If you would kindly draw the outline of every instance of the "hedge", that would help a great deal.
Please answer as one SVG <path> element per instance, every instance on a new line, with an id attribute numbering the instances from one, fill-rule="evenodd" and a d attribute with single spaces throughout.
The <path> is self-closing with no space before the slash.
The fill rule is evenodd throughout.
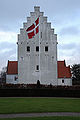
<path id="1" fill-rule="evenodd" d="M 77 90 L 73 89 L 65 89 L 57 88 L 59 89 L 55 88 L 56 89 L 50 88 L 45 88 L 47 89 L 43 88 L 45 89 L 39 88 L 35 88 L 31 89 L 0 89 L 0 97 L 75 97 L 80 98 L 80 89 L 75 89 Z"/>

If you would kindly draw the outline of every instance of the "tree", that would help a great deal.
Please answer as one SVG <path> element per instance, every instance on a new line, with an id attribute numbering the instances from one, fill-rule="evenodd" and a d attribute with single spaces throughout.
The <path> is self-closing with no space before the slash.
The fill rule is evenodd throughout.
<path id="1" fill-rule="evenodd" d="M 72 84 L 75 85 L 80 85 L 80 64 L 74 64 L 71 69 L 72 73 Z"/>
<path id="2" fill-rule="evenodd" d="M 1 83 L 5 83 L 6 81 L 6 73 L 7 67 L 3 67 L 1 73 Z"/>

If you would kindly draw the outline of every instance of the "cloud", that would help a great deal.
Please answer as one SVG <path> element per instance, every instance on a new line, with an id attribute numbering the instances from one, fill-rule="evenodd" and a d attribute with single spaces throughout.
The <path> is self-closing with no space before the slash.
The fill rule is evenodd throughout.
<path id="1" fill-rule="evenodd" d="M 8 52 L 12 50 L 12 48 L 10 49 L 11 48 L 6 48 L 2 50 L 1 49 L 0 54 L 2 54 Z"/>
<path id="2" fill-rule="evenodd" d="M 73 54 L 72 52 L 71 56 L 68 51 L 68 54 L 66 54 L 67 50 L 64 54 L 61 55 L 63 56 L 59 55 L 58 56 L 58 60 L 64 60 L 65 58 L 67 65 L 72 65 L 77 63 L 78 65 L 80 62 L 79 63 L 80 59 L 80 56 L 79 51 L 78 53 L 76 49 Z"/>
<path id="3" fill-rule="evenodd" d="M 74 43 L 70 43 L 66 44 L 63 44 L 58 46 L 58 60 L 64 60 L 65 59 L 67 64 L 70 65 L 77 63 L 79 63 L 80 59 L 80 53 L 79 55 L 80 48 L 80 44 Z"/>
<path id="4" fill-rule="evenodd" d="M 17 58 L 17 53 L 16 44 L 15 43 L 5 42 L 1 42 L 0 45 L 0 71 L 2 68 L 3 67 L 7 66 L 7 61 L 10 60 L 16 60 Z"/>
<path id="5" fill-rule="evenodd" d="M 58 48 L 61 50 L 71 50 L 76 48 L 80 45 L 73 43 L 69 43 L 65 44 L 60 44 Z"/>
<path id="6" fill-rule="evenodd" d="M 16 33 L 19 32 L 19 25 L 21 29 L 22 28 L 22 24 L 23 25 L 21 20 L 16 21 L 16 20 L 13 22 L 11 22 L 7 23 L 9 22 L 0 23 L 0 31 L 2 32 L 6 32 L 10 33 L 8 32 L 12 33 L 11 32 L 15 33 L 16 31 Z"/>
<path id="7" fill-rule="evenodd" d="M 13 50 L 16 46 L 16 44 L 14 43 L 9 42 L 5 41 L 7 42 L 0 42 L 0 50 L 7 49 L 12 49 L 13 47 Z"/>
<path id="8" fill-rule="evenodd" d="M 61 1 L 57 0 L 44 0 L 44 4 L 45 2 L 46 4 L 47 5 L 43 4 L 43 0 L 12 0 L 14 1 L 10 0 L 4 1 L 6 0 L 0 0 L 0 27 L 1 25 L 3 29 L 6 25 L 8 30 L 9 29 L 10 30 L 19 28 L 21 25 L 22 20 L 23 22 L 26 21 L 26 17 L 29 16 L 31 11 L 35 11 L 33 9 L 35 8 L 32 8 L 36 5 L 40 6 L 41 7 L 41 11 L 45 12 L 45 16 L 46 15 L 48 16 L 48 20 L 52 22 L 54 25 L 54 23 L 60 25 L 60 24 L 64 24 L 67 22 L 65 21 L 70 22 L 70 21 L 72 22 L 76 20 L 77 20 L 78 16 L 80 16 L 80 5 L 79 7 L 80 3 L 80 0 L 59 0 Z"/>
<path id="9" fill-rule="evenodd" d="M 65 44 L 71 44 L 69 43 L 73 44 L 71 43 L 80 44 L 80 34 L 75 35 L 77 34 L 73 35 L 62 35 L 58 34 L 58 43 L 59 45 L 62 44 L 60 45 Z"/>
<path id="10" fill-rule="evenodd" d="M 8 32 L 0 31 L 0 42 L 7 42 L 16 43 L 17 39 L 17 33 L 13 32 Z"/>
<path id="11" fill-rule="evenodd" d="M 80 32 L 79 28 L 76 26 L 69 26 L 62 28 L 60 32 L 60 35 L 78 35 Z"/>
<path id="12" fill-rule="evenodd" d="M 35 4 L 36 5 L 40 6 L 40 11 L 44 12 L 44 15 L 48 17 L 48 21 L 51 22 L 53 28 L 54 26 L 55 30 L 55 31 L 58 35 L 59 48 L 58 46 L 59 55 L 58 53 L 60 59 L 66 59 L 68 63 L 78 62 L 80 61 L 79 59 L 80 57 L 79 53 L 80 49 L 78 45 L 79 43 L 80 45 L 80 34 L 79 36 L 80 30 L 80 0 L 44 0 L 44 3 L 47 3 L 45 4 L 43 4 L 43 0 L 0 0 L 0 52 L 1 50 L 3 54 L 0 53 L 0 68 L 3 64 L 4 67 L 7 63 L 8 58 L 9 60 L 14 60 L 18 57 L 14 57 L 17 55 L 16 50 L 17 34 L 22 26 L 23 26 L 23 22 L 26 22 L 26 17 L 30 16 L 30 12 L 32 11 L 33 13 L 34 9 Z M 74 54 L 75 52 L 75 56 Z M 69 59 L 69 62 L 68 61 Z"/>

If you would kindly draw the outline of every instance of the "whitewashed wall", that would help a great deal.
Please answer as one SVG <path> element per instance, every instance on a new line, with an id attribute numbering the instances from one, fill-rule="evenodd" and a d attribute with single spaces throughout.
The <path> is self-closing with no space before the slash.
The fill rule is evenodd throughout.
<path id="1" fill-rule="evenodd" d="M 6 75 L 6 83 L 8 83 L 9 85 L 9 83 L 13 84 L 17 84 L 18 80 L 17 78 L 15 81 L 15 77 L 18 77 L 17 73 L 16 75 Z"/>
<path id="2" fill-rule="evenodd" d="M 37 80 L 40 80 L 40 83 L 43 84 L 50 84 L 56 85 L 58 84 L 57 77 L 57 36 L 58 35 L 54 34 L 54 29 L 51 28 L 51 23 L 47 22 L 47 17 L 43 16 L 44 13 L 42 12 L 40 12 L 40 8 L 38 7 L 34 7 L 34 12 L 30 12 L 30 17 L 27 17 L 27 22 L 25 23 L 23 23 L 23 27 L 24 28 L 20 29 L 20 34 L 18 36 L 18 79 L 18 83 L 23 83 L 27 84 L 32 83 L 37 83 Z M 26 31 L 26 29 L 35 21 L 38 16 L 40 16 L 40 28 L 39 26 L 40 33 L 35 36 L 34 38 L 30 39 L 29 40 Z M 36 52 L 36 46 L 39 46 L 39 37 L 40 39 L 40 71 L 36 71 L 36 65 L 39 65 L 39 52 Z M 31 50 L 29 54 L 27 51 L 27 46 L 30 46 Z M 50 51 L 46 52 L 44 50 L 45 46 L 48 46 L 48 50 Z M 41 34 L 42 31 L 42 38 L 40 38 Z"/>
<path id="3" fill-rule="evenodd" d="M 72 86 L 72 79 L 70 78 L 58 78 L 58 85 L 67 86 Z M 64 83 L 62 83 L 62 80 L 64 80 Z"/>

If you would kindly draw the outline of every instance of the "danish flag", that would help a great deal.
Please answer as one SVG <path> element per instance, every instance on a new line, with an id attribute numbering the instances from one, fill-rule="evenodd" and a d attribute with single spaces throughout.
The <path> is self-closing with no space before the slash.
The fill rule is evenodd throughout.
<path id="1" fill-rule="evenodd" d="M 36 21 L 35 20 L 35 24 L 34 22 L 30 27 L 28 27 L 26 31 L 27 31 L 28 37 L 30 39 L 32 39 L 39 31 L 39 16 Z"/>

